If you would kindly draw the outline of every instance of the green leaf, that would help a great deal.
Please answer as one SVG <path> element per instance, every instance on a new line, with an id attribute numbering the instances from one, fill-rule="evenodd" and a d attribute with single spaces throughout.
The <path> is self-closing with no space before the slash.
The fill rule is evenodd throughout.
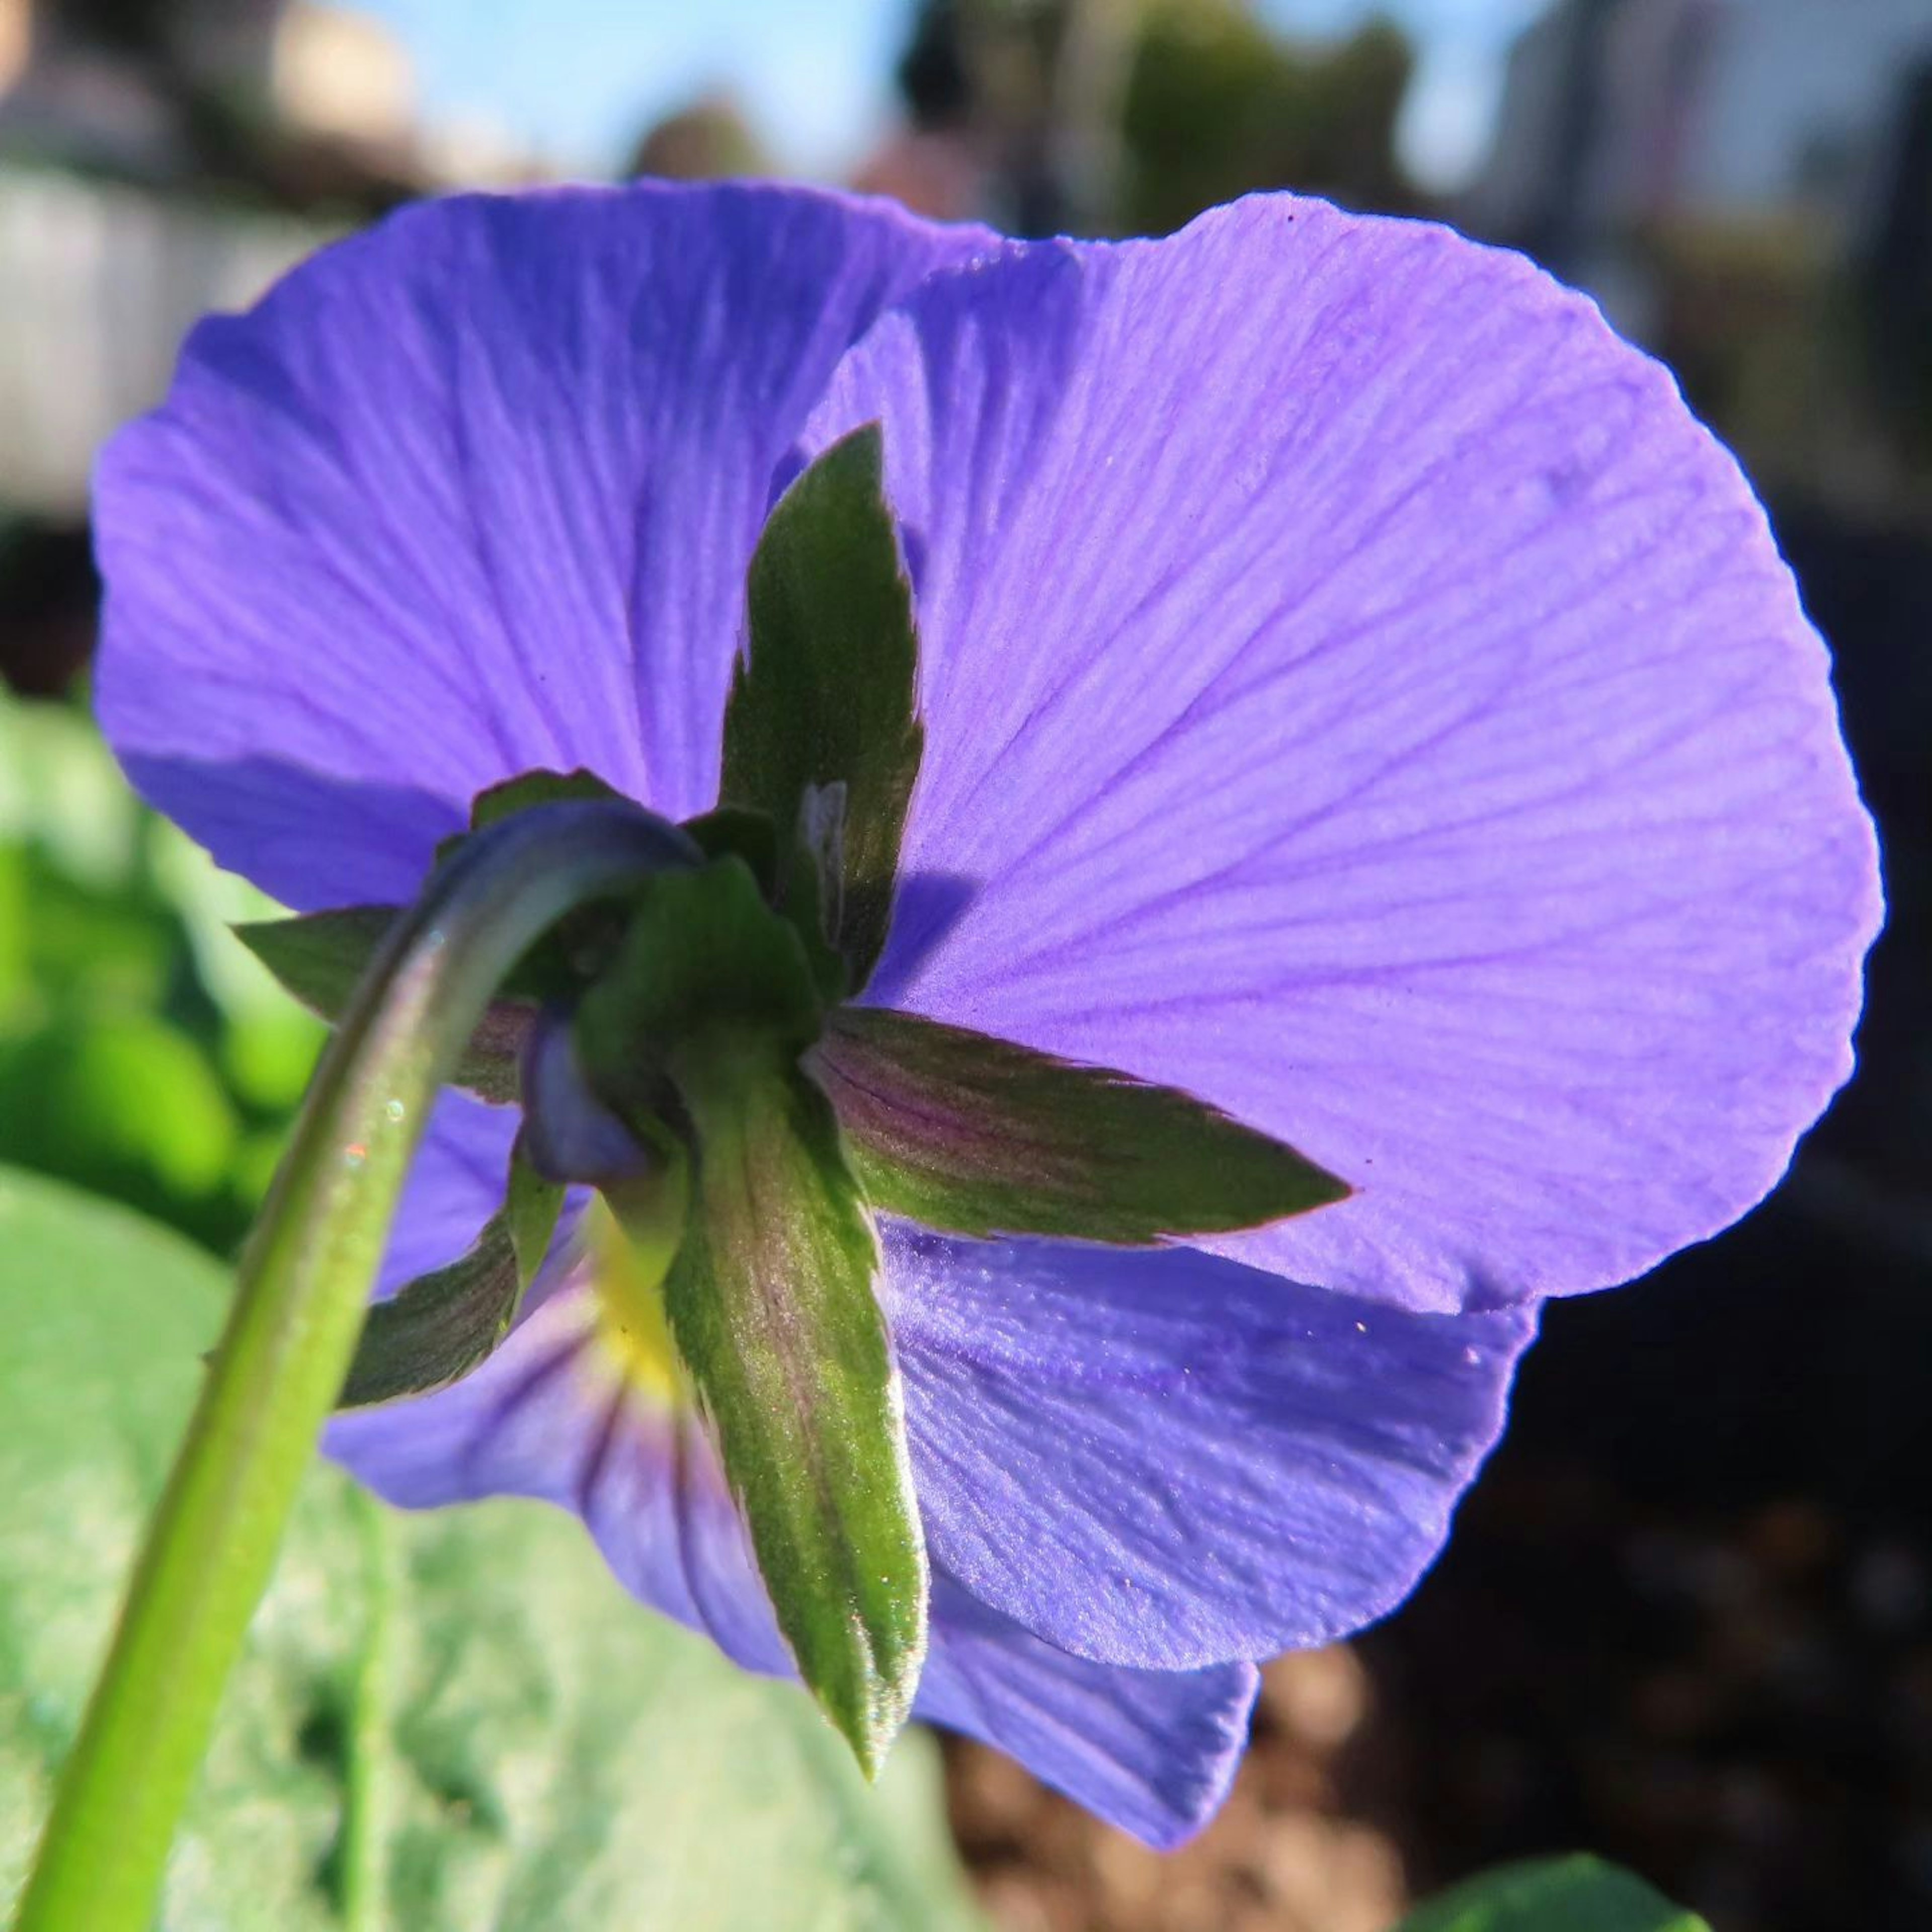
<path id="1" fill-rule="evenodd" d="M 909 586 L 901 568 L 893 519 L 883 491 L 882 437 L 876 424 L 856 430 L 825 452 L 790 487 L 772 514 L 752 561 L 748 582 L 748 652 L 734 676 L 724 724 L 722 802 L 765 813 L 778 828 L 780 851 L 788 852 L 805 831 L 800 814 L 810 788 L 844 787 L 839 940 L 856 988 L 863 986 L 885 942 L 905 812 L 920 765 L 924 734 L 916 717 L 917 645 Z"/>
<path id="2" fill-rule="evenodd" d="M 66 1015 L 18 1045 L 0 1050 L 0 1161 L 11 1160 L 83 1185 L 110 1188 L 157 1210 L 172 1202 L 206 1201 L 226 1184 L 237 1139 L 237 1124 L 230 1101 L 201 1046 L 166 1020 L 151 1014 L 108 1010 Z"/>
<path id="3" fill-rule="evenodd" d="M 428 1932 L 687 1927 L 709 1932 L 960 1932 L 974 1924 L 942 1826 L 935 1756 L 922 1737 L 868 1790 L 797 1689 L 741 1674 L 704 1641 L 635 1605 L 610 1579 L 578 1522 L 544 1505 L 507 1501 L 418 1516 L 393 1514 L 320 1465 L 305 1489 L 170 1863 L 158 1932 L 341 1932 L 345 1924 Z M 227 1296 L 225 1274 L 202 1252 L 121 1210 L 50 1183 L 0 1172 L 0 1904 L 4 1918 L 109 1630 L 136 1530 L 164 1478 Z"/>
<path id="4" fill-rule="evenodd" d="M 398 908 L 364 905 L 271 921 L 250 922 L 234 926 L 235 934 L 301 1004 L 332 1024 L 339 1021 L 364 970 L 398 914 Z M 530 999 L 504 995 L 493 1000 L 459 1065 L 456 1083 L 496 1104 L 512 1104 L 520 1097 L 519 1070 L 523 1046 L 538 1013 L 538 1003 Z"/>
<path id="5" fill-rule="evenodd" d="M 797 1064 L 818 1028 L 818 1006 L 798 935 L 764 904 L 748 868 L 728 859 L 699 872 L 659 876 L 645 887 L 625 954 L 579 1011 L 581 1059 L 592 1082 L 615 1078 L 603 1097 L 634 1121 L 659 1079 L 676 1090 L 692 1144 L 688 1219 L 662 1290 L 674 1336 L 715 1429 L 726 1473 L 743 1509 L 762 1575 L 803 1678 L 870 1774 L 906 1717 L 925 1652 L 926 1572 L 896 1376 L 875 1290 L 878 1246 L 827 1102 Z"/>
<path id="6" fill-rule="evenodd" d="M 1671 1904 L 1635 1876 L 1592 1856 L 1578 1855 L 1505 1867 L 1480 1876 L 1423 1905 L 1403 1922 L 1398 1932 L 1710 1932 L 1702 1918 Z"/>
<path id="7" fill-rule="evenodd" d="M 564 1189 L 538 1176 L 524 1160 L 520 1142 L 512 1154 L 505 1205 L 484 1226 L 467 1252 L 449 1265 L 414 1280 L 370 1310 L 338 1402 L 342 1408 L 358 1407 L 426 1392 L 456 1381 L 489 1357 L 507 1334 L 522 1299 L 543 1259 L 562 1205 Z"/>
<path id="8" fill-rule="evenodd" d="M 974 1235 L 1031 1234 L 1126 1245 L 1250 1228 L 1340 1201 L 1350 1189 L 1300 1154 L 1178 1090 L 1142 1084 L 1123 1074 L 1060 1060 L 1003 1040 L 884 1009 L 844 1008 L 832 1013 L 808 1064 L 832 1100 L 858 1180 L 872 1206 L 935 1228 Z"/>

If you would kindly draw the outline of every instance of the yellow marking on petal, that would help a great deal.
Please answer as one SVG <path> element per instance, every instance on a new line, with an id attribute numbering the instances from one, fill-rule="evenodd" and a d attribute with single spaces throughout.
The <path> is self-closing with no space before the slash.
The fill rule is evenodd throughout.
<path id="1" fill-rule="evenodd" d="M 616 1213 L 599 1198 L 586 1217 L 586 1239 L 598 1310 L 598 1338 L 619 1372 L 638 1392 L 665 1406 L 689 1406 L 694 1394 L 670 1332 L 663 1300 L 662 1286 L 682 1235 L 684 1217 L 682 1175 L 676 1180 L 674 1199 L 666 1199 L 666 1184 L 662 1178 L 650 1184 L 651 1195 L 638 1192 L 621 1201 Z"/>

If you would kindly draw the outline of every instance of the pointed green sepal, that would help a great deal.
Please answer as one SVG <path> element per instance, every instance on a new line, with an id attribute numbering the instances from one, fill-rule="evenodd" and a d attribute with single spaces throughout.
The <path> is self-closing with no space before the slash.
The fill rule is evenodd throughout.
<path id="1" fill-rule="evenodd" d="M 748 866 L 767 899 L 776 898 L 780 877 L 776 828 L 772 819 L 764 813 L 742 808 L 724 806 L 684 822 L 681 828 L 709 860 L 736 856 Z"/>
<path id="2" fill-rule="evenodd" d="M 908 1713 L 925 1652 L 928 1575 L 911 1480 L 901 1393 L 875 1286 L 880 1262 L 875 1237 L 826 1099 L 798 1066 L 820 1023 L 820 1008 L 798 934 L 765 904 L 749 868 L 729 858 L 696 873 L 652 880 L 644 890 L 622 957 L 584 999 L 578 1018 L 581 1060 L 602 1099 L 632 1119 L 665 1082 L 675 1094 L 689 1151 L 686 1219 L 662 1289 L 672 1335 L 712 1427 L 778 1622 L 806 1684 L 871 1774 Z"/>
<path id="3" fill-rule="evenodd" d="M 338 1406 L 352 1408 L 426 1392 L 457 1381 L 488 1358 L 506 1334 L 555 1232 L 565 1190 L 534 1173 L 517 1150 L 513 1150 L 504 1206 L 484 1226 L 469 1250 L 454 1263 L 406 1283 L 393 1298 L 371 1305 Z"/>
<path id="4" fill-rule="evenodd" d="M 399 912 L 390 907 L 364 905 L 280 920 L 237 924 L 233 932 L 298 1001 L 332 1025 L 340 1022 L 365 969 Z M 490 1003 L 458 1064 L 454 1083 L 499 1106 L 518 1100 L 520 1056 L 539 1009 L 535 1000 L 501 994 Z"/>
<path id="5" fill-rule="evenodd" d="M 1128 1246 L 1246 1229 L 1341 1201 L 1351 1189 L 1300 1154 L 1183 1092 L 1043 1054 L 1005 1041 L 884 1009 L 845 1008 L 832 1015 L 808 1064 L 833 1103 L 854 1169 L 873 1207 L 938 1229 L 972 1235 L 1034 1234 Z"/>
<path id="6" fill-rule="evenodd" d="M 836 1126 L 821 1094 L 794 1070 L 727 1060 L 688 1076 L 686 1090 L 700 1154 L 691 1218 L 664 1288 L 670 1328 L 716 1430 L 726 1472 L 745 1512 L 761 1573 L 802 1678 L 871 1777 L 909 1714 L 924 1656 L 927 1580 L 923 1543 L 907 1454 L 902 1398 L 876 1291 L 879 1250 L 856 1186 L 841 1158 Z"/>
<path id="7" fill-rule="evenodd" d="M 881 434 L 875 424 L 854 432 L 825 452 L 794 482 L 772 512 L 753 556 L 747 584 L 748 649 L 733 682 L 724 724 L 722 802 L 764 813 L 777 827 L 782 854 L 802 840 L 809 850 L 822 842 L 823 814 L 814 825 L 813 796 L 844 788 L 839 820 L 837 942 L 854 987 L 863 986 L 884 944 L 905 814 L 920 761 L 924 734 L 916 716 L 917 646 L 910 587 L 901 566 L 894 522 L 884 493 Z"/>
<path id="8" fill-rule="evenodd" d="M 828 1006 L 844 998 L 850 986 L 850 970 L 837 947 L 837 912 L 843 881 L 827 871 L 837 863 L 838 841 L 834 835 L 842 808 L 842 788 L 809 788 L 800 807 L 800 835 L 782 863 L 776 826 L 765 813 L 726 806 L 686 822 L 681 828 L 710 858 L 736 857 L 752 870 L 765 898 L 794 928 L 804 948 L 815 988 Z M 827 809 L 827 796 L 836 801 L 836 809 Z"/>
<path id="9" fill-rule="evenodd" d="M 532 769 L 493 785 L 476 795 L 471 803 L 468 828 L 441 840 L 436 852 L 439 860 L 445 857 L 470 835 L 535 806 L 559 802 L 629 802 L 622 794 L 591 771 L 579 767 L 564 773 L 544 768 Z"/>
<path id="10" fill-rule="evenodd" d="M 557 925 L 506 976 L 499 1002 L 570 1003 L 607 960 L 621 936 L 623 922 L 619 910 L 607 904 L 580 907 Z M 477 794 L 472 802 L 469 829 L 443 840 L 437 848 L 438 862 L 446 860 L 477 833 L 534 808 L 561 803 L 614 803 L 627 806 L 634 802 L 597 775 L 581 767 L 561 772 L 538 767 L 500 782 Z"/>

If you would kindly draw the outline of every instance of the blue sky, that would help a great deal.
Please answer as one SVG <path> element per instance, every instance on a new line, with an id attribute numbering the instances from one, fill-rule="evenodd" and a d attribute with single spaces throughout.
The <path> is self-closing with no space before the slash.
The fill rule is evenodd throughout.
<path id="1" fill-rule="evenodd" d="M 398 32 L 413 56 L 425 104 L 434 114 L 487 120 L 585 172 L 608 170 L 652 119 L 708 87 L 728 86 L 747 106 L 789 164 L 803 171 L 833 174 L 863 151 L 891 113 L 890 69 L 904 32 L 910 0 L 360 0 Z M 1379 10 L 1401 19 L 1421 44 L 1424 62 L 1402 133 L 1410 161 L 1431 178 L 1451 183 L 1480 152 L 1504 49 L 1544 0 L 1380 0 Z M 1374 0 L 1262 0 L 1265 10 L 1286 27 L 1314 34 L 1346 29 L 1378 9 Z"/>

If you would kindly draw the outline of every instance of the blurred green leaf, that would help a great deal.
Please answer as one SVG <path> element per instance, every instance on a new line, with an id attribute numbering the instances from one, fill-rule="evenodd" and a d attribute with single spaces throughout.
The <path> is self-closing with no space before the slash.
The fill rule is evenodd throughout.
<path id="1" fill-rule="evenodd" d="M 30 848 L 24 851 L 25 950 L 43 1009 L 74 1007 L 90 1002 L 157 1009 L 164 1004 L 184 960 L 185 939 L 172 914 L 134 885 L 106 891 L 61 871 L 44 850 Z"/>
<path id="2" fill-rule="evenodd" d="M 0 842 L 0 1034 L 24 1024 L 33 1004 L 27 926 L 29 902 L 27 891 L 27 860 L 20 847 Z"/>
<path id="3" fill-rule="evenodd" d="M 280 1000 L 281 1010 L 273 1012 L 250 1012 L 234 1016 L 221 1036 L 220 1066 L 239 1096 L 251 1106 L 278 1114 L 293 1111 L 314 1070 L 328 1030 L 317 1020 L 286 1000 Z"/>
<path id="4" fill-rule="evenodd" d="M 276 910 L 262 896 L 138 802 L 83 710 L 68 703 L 22 702 L 0 692 L 0 1160 L 12 1160 L 122 1198 L 224 1252 L 238 1240 L 261 1193 L 326 1030 L 297 1008 L 230 929 L 234 921 Z"/>
<path id="5" fill-rule="evenodd" d="M 1637 1878 L 1592 1856 L 1575 1856 L 1508 1866 L 1478 1877 L 1424 1904 L 1403 1922 L 1397 1932 L 1710 1932 L 1706 1921 L 1671 1904 Z"/>
<path id="6" fill-rule="evenodd" d="M 0 836 L 44 848 L 62 872 L 98 890 L 124 887 L 135 875 L 145 814 L 91 719 L 83 710 L 64 702 L 18 700 L 0 688 Z"/>
<path id="7" fill-rule="evenodd" d="M 144 1012 L 63 1018 L 0 1056 L 0 1091 L 8 1100 L 0 1115 L 0 1158 L 139 1201 L 153 1196 L 204 1199 L 222 1189 L 236 1147 L 236 1122 L 227 1095 L 199 1045 L 166 1022 Z"/>
<path id="8" fill-rule="evenodd" d="M 352 1920 L 358 1932 L 806 1932 L 964 1928 L 974 1923 L 938 1818 L 935 1761 L 924 1738 L 908 1738 L 878 1790 L 868 1790 L 800 1691 L 740 1674 L 703 1642 L 634 1606 L 610 1578 L 578 1523 L 535 1504 L 500 1502 L 415 1518 L 394 1516 L 321 1467 L 305 1492 L 171 1864 L 160 1932 L 323 1932 Z M 50 1182 L 0 1172 L 0 1911 L 22 1879 L 56 1768 L 99 1657 L 136 1531 L 163 1479 L 226 1295 L 224 1274 L 182 1240 Z"/>

